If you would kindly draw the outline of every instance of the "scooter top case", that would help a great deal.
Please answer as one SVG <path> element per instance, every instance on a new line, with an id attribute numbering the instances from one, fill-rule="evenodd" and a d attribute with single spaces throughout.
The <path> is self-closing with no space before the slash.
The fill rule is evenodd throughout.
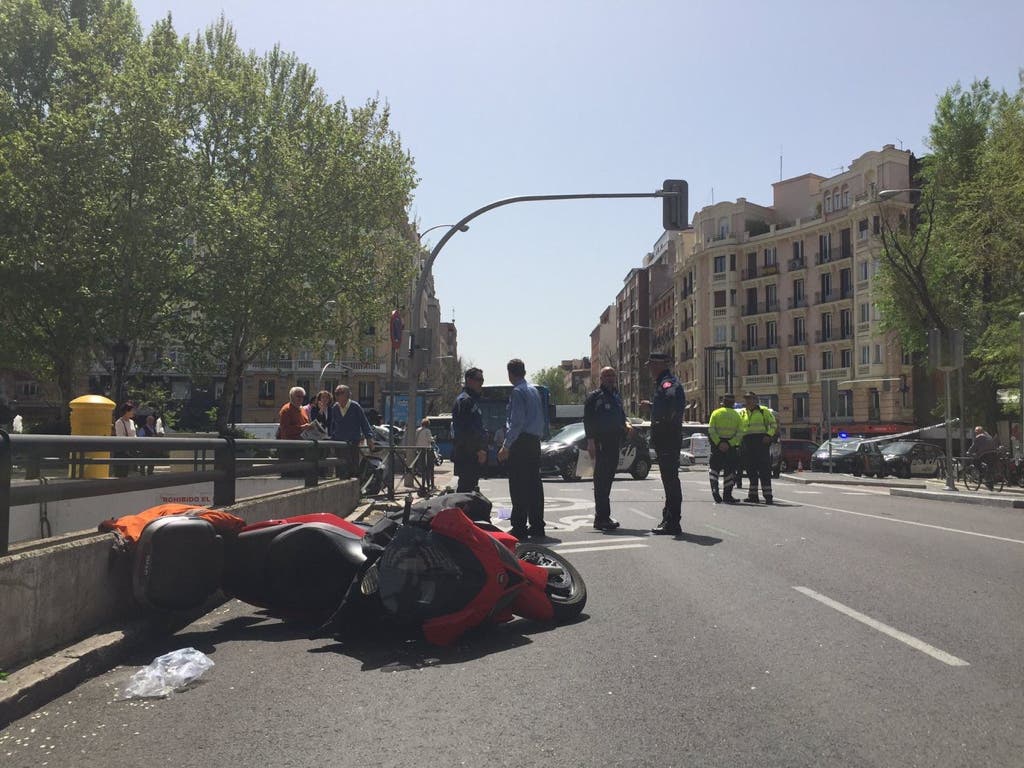
<path id="1" fill-rule="evenodd" d="M 479 492 L 455 492 L 419 500 L 413 503 L 411 509 L 410 522 L 417 523 L 429 523 L 437 513 L 444 509 L 455 508 L 461 509 L 467 517 L 474 521 L 481 522 L 489 522 L 492 509 L 492 502 Z M 392 519 L 401 520 L 402 516 L 402 510 L 388 514 Z"/>
<path id="2" fill-rule="evenodd" d="M 220 587 L 223 568 L 223 540 L 211 523 L 203 518 L 183 515 L 158 518 L 148 523 L 142 531 L 134 551 L 132 576 L 133 594 L 141 604 L 163 610 L 184 610 L 198 607 Z"/>

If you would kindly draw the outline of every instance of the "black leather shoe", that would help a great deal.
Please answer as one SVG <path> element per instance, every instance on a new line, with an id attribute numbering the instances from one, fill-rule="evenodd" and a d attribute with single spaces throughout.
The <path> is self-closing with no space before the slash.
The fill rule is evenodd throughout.
<path id="1" fill-rule="evenodd" d="M 730 495 L 726 495 L 724 498 L 724 502 L 727 504 L 737 504 L 741 501 Z"/>
<path id="2" fill-rule="evenodd" d="M 651 533 L 654 535 L 658 535 L 677 536 L 682 535 L 683 532 L 680 525 L 676 524 L 663 524 L 651 529 Z"/>
<path id="3" fill-rule="evenodd" d="M 530 529 L 528 534 L 530 538 L 546 538 L 545 529 Z"/>
<path id="4" fill-rule="evenodd" d="M 593 528 L 596 530 L 603 531 L 612 531 L 620 527 L 620 523 L 610 517 L 608 520 L 599 521 L 595 521 Z"/>
<path id="5" fill-rule="evenodd" d="M 722 503 L 723 499 L 719 492 L 717 490 L 713 490 L 712 493 L 713 498 L 716 504 Z"/>
<path id="6" fill-rule="evenodd" d="M 526 529 L 519 529 L 513 528 L 508 532 L 513 536 L 521 541 L 527 539 L 529 536 L 529 531 Z"/>
<path id="7" fill-rule="evenodd" d="M 746 502 L 751 503 L 758 503 L 758 497 L 755 495 L 748 495 L 746 498 Z"/>
<path id="8" fill-rule="evenodd" d="M 765 497 L 764 502 L 767 505 L 771 505 L 774 503 L 772 497 Z"/>

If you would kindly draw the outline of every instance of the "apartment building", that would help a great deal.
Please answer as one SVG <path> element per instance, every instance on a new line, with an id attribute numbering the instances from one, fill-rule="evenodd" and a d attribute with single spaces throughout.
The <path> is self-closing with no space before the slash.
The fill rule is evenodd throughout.
<path id="1" fill-rule="evenodd" d="M 599 381 L 600 369 L 606 366 L 618 367 L 619 363 L 618 359 L 616 335 L 617 331 L 617 304 L 609 304 L 601 314 L 598 323 L 590 333 L 591 345 L 591 381 L 595 383 Z"/>
<path id="2" fill-rule="evenodd" d="M 873 295 L 873 279 L 878 269 L 882 221 L 895 222 L 907 216 L 908 203 L 880 200 L 879 190 L 908 188 L 915 160 L 910 153 L 886 144 L 881 150 L 865 152 L 840 174 L 829 177 L 808 173 L 773 184 L 773 205 L 764 207 L 742 198 L 705 207 L 694 216 L 694 246 L 682 256 L 675 274 L 677 370 L 686 387 L 693 419 L 705 420 L 724 391 L 756 391 L 763 403 L 777 409 L 783 436 L 819 439 L 825 422 L 826 398 L 833 398 L 831 424 L 852 433 L 883 434 L 901 431 L 913 424 L 911 364 L 894 333 L 882 331 Z"/>

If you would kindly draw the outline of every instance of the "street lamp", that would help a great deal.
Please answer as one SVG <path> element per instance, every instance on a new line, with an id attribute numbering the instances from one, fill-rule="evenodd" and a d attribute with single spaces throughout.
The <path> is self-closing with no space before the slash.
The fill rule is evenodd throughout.
<path id="1" fill-rule="evenodd" d="M 433 230 L 446 227 L 448 228 L 455 229 L 460 232 L 468 232 L 469 226 L 465 224 L 460 225 L 450 224 L 442 224 L 433 226 L 417 234 L 418 241 L 422 241 L 422 238 L 428 233 Z"/>
<path id="2" fill-rule="evenodd" d="M 326 371 L 329 367 L 333 366 L 347 373 L 351 372 L 351 368 L 342 364 L 332 361 L 328 361 L 322 368 L 318 381 L 317 393 L 319 393 L 322 389 L 322 383 Z"/>
<path id="3" fill-rule="evenodd" d="M 1017 458 L 1024 458 L 1024 312 L 1020 312 L 1018 316 L 1020 323 L 1020 355 L 1021 377 L 1021 388 L 1018 400 L 1018 403 L 1021 410 L 1020 417 L 1020 432 L 1018 435 L 1018 454 Z"/>
<path id="4" fill-rule="evenodd" d="M 903 189 L 891 189 L 879 191 L 876 196 L 880 200 L 886 200 L 891 199 L 900 194 L 922 194 L 923 190 L 919 188 L 907 188 Z"/>

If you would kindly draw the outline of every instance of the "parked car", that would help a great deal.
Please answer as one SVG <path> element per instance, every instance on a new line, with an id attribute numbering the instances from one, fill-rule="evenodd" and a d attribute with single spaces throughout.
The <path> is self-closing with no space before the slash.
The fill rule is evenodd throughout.
<path id="1" fill-rule="evenodd" d="M 858 446 L 853 461 L 851 472 L 854 476 L 873 476 L 882 478 L 889 474 L 880 444 L 871 440 L 864 440 Z"/>
<path id="2" fill-rule="evenodd" d="M 944 453 L 940 448 L 922 441 L 898 441 L 887 445 L 882 448 L 883 456 L 887 471 L 895 476 L 903 478 L 909 478 L 914 476 L 935 477 L 939 476 Z"/>
<path id="3" fill-rule="evenodd" d="M 799 467 L 810 470 L 812 461 L 812 456 L 818 448 L 818 444 L 810 440 L 796 439 L 782 439 L 778 442 L 780 447 L 779 466 L 780 472 L 793 472 Z"/>
<path id="4" fill-rule="evenodd" d="M 580 475 L 579 466 L 580 455 L 586 452 L 586 438 L 583 423 L 576 423 L 568 425 L 541 444 L 541 473 L 549 475 L 559 475 L 565 480 L 578 479 Z M 646 479 L 651 467 L 647 438 L 639 430 L 634 430 L 632 438 L 623 444 L 620 454 L 617 472 L 628 472 L 636 479 Z"/>
<path id="5" fill-rule="evenodd" d="M 832 438 L 821 445 L 814 453 L 811 460 L 811 469 L 817 471 L 829 471 L 830 463 L 833 471 L 844 473 L 852 473 L 854 465 L 857 449 L 862 441 L 862 438 Z"/>
<path id="6" fill-rule="evenodd" d="M 706 464 L 709 460 L 711 449 L 710 441 L 707 435 L 702 433 L 695 433 L 689 436 L 683 437 L 681 445 L 681 450 L 692 455 L 695 461 Z"/>

